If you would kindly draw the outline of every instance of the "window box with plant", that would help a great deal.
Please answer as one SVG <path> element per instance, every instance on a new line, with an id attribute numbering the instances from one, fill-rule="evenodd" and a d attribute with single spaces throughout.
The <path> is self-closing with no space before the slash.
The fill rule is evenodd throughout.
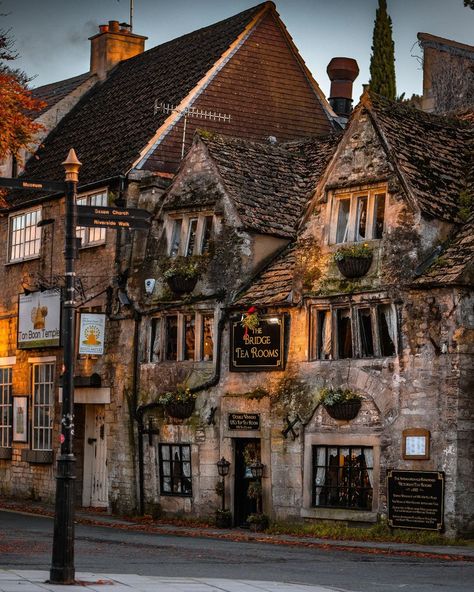
<path id="1" fill-rule="evenodd" d="M 322 389 L 319 394 L 319 401 L 324 407 L 328 413 L 333 419 L 350 421 L 355 418 L 360 411 L 362 398 L 358 393 L 350 389 L 334 388 L 327 387 Z"/>
<path id="2" fill-rule="evenodd" d="M 178 385 L 174 391 L 168 391 L 159 396 L 158 402 L 164 407 L 167 414 L 172 417 L 178 419 L 186 419 L 190 417 L 194 411 L 195 406 L 196 394 L 192 392 L 189 388 L 181 385 Z"/>
<path id="3" fill-rule="evenodd" d="M 356 278 L 364 276 L 369 270 L 372 263 L 373 255 L 373 249 L 366 243 L 359 243 L 349 246 L 341 247 L 334 252 L 334 259 L 340 272 L 347 278 Z"/>
<path id="4" fill-rule="evenodd" d="M 171 291 L 175 294 L 179 295 L 189 293 L 193 291 L 199 278 L 205 270 L 207 265 L 207 256 L 195 255 L 187 257 L 183 256 L 170 257 L 163 260 L 160 266 L 164 277 Z"/>

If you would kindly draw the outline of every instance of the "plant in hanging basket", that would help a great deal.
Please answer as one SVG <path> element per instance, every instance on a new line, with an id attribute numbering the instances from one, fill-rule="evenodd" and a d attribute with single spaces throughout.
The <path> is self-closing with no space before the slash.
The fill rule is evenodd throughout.
<path id="1" fill-rule="evenodd" d="M 167 284 L 174 294 L 183 294 L 192 292 L 198 280 L 207 267 L 208 257 L 196 255 L 187 257 L 181 256 L 164 258 L 160 263 L 160 267 Z"/>
<path id="2" fill-rule="evenodd" d="M 179 419 L 185 419 L 191 416 L 195 407 L 196 394 L 191 392 L 190 389 L 181 385 L 178 385 L 175 391 L 169 391 L 164 393 L 158 398 L 158 402 L 164 407 L 167 414 L 172 417 Z"/>
<path id="3" fill-rule="evenodd" d="M 320 390 L 319 401 L 324 407 L 328 413 L 333 419 L 344 420 L 350 420 L 355 418 L 360 411 L 362 398 L 359 394 L 350 389 L 334 388 L 327 387 Z"/>
<path id="4" fill-rule="evenodd" d="M 358 243 L 353 245 L 341 247 L 335 252 L 333 258 L 337 265 L 340 272 L 347 278 L 355 278 L 364 276 L 369 271 L 373 257 L 373 249 L 366 243 Z"/>

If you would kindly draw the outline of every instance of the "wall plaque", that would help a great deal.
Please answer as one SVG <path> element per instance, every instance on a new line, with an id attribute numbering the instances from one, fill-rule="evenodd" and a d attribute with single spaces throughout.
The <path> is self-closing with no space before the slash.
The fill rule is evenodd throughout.
<path id="1" fill-rule="evenodd" d="M 284 366 L 284 315 L 275 315 L 273 316 L 261 316 L 258 327 L 246 330 L 242 325 L 240 320 L 231 320 L 230 371 L 257 371 L 282 370 Z"/>
<path id="2" fill-rule="evenodd" d="M 388 522 L 391 527 L 408 528 L 431 530 L 441 530 L 443 526 L 444 506 L 444 472 L 408 471 L 389 470 L 387 475 L 388 495 Z"/>
<path id="3" fill-rule="evenodd" d="M 260 415 L 253 413 L 229 413 L 228 418 L 228 425 L 229 429 L 236 430 L 260 430 Z"/>

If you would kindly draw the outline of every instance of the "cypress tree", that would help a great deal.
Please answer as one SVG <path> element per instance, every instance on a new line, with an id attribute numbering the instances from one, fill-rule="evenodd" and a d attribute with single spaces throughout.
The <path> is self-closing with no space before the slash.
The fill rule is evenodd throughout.
<path id="1" fill-rule="evenodd" d="M 387 12 L 387 4 L 386 0 L 378 0 L 378 7 L 374 24 L 372 47 L 372 52 L 370 64 L 370 89 L 375 92 L 391 100 L 395 100 L 396 96 L 395 68 L 394 45 L 392 38 L 392 22 L 390 17 Z"/>

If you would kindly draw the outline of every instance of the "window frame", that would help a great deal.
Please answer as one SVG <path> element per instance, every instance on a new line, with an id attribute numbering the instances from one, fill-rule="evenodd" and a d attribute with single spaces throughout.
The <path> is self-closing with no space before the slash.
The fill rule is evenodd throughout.
<path id="1" fill-rule="evenodd" d="M 216 320 L 214 310 L 205 309 L 207 310 L 189 311 L 171 311 L 160 316 L 152 317 L 149 330 L 148 350 L 147 363 L 178 362 L 213 362 L 215 358 L 215 342 Z M 168 349 L 167 320 L 169 317 L 177 317 L 177 352 L 176 359 L 168 359 Z M 185 345 L 186 327 L 186 317 L 193 316 L 194 326 L 194 355 L 192 359 L 186 359 L 186 349 Z M 205 319 L 211 317 L 213 318 L 212 349 L 212 357 L 207 360 L 204 359 L 205 355 L 204 350 Z"/>
<path id="2" fill-rule="evenodd" d="M 209 246 L 205 244 L 207 225 L 208 218 L 212 218 L 210 227 L 208 245 L 215 231 L 216 224 L 215 215 L 211 212 L 198 212 L 200 213 L 172 214 L 168 214 L 168 219 L 165 224 L 165 228 L 167 243 L 167 253 L 168 257 L 202 255 L 209 251 Z M 192 252 L 188 253 L 191 236 L 190 232 L 194 221 L 196 221 L 196 227 L 194 237 L 194 243 Z M 177 230 L 179 226 L 179 237 Z"/>
<path id="3" fill-rule="evenodd" d="M 331 195 L 328 222 L 329 229 L 328 236 L 328 244 L 333 245 L 343 245 L 368 241 L 381 240 L 385 229 L 386 212 L 388 199 L 388 194 L 386 186 L 381 186 L 363 190 L 346 190 L 334 191 Z M 347 236 L 346 240 L 338 240 L 339 228 L 339 214 L 342 200 L 350 200 L 350 204 L 347 227 Z M 358 238 L 359 216 L 359 206 L 361 198 L 367 198 L 367 203 L 366 236 Z M 377 237 L 377 230 L 376 226 L 377 218 L 377 197 L 383 195 L 384 199 L 382 236 Z"/>
<path id="4" fill-rule="evenodd" d="M 52 451 L 53 447 L 54 412 L 55 398 L 55 383 L 56 365 L 55 361 L 49 360 L 31 362 L 31 396 L 32 400 L 31 421 L 31 450 L 40 451 Z M 35 373 L 37 368 L 40 374 L 42 366 L 46 373 L 46 367 L 49 367 L 49 381 L 43 380 L 36 381 Z M 45 414 L 49 415 L 49 425 L 42 425 L 38 420 L 40 417 L 40 409 L 50 408 Z M 47 402 L 38 402 L 39 396 L 47 394 Z M 49 445 L 49 447 L 40 447 L 36 444 L 42 441 Z M 39 437 L 40 432 L 47 435 L 43 438 Z M 48 387 L 48 391 L 46 394 L 46 387 Z"/>
<path id="5" fill-rule="evenodd" d="M 340 303 L 322 302 L 310 306 L 310 317 L 309 324 L 310 328 L 309 361 L 328 361 L 352 359 L 375 359 L 398 356 L 398 334 L 397 311 L 395 304 L 387 299 L 381 299 L 368 302 L 348 303 Z M 352 356 L 341 357 L 338 328 L 338 313 L 342 310 L 349 310 L 351 323 Z M 392 340 L 394 352 L 390 354 L 384 354 L 381 336 L 380 310 L 386 306 L 390 307 L 393 318 L 394 335 Z M 362 355 L 363 348 L 360 316 L 359 311 L 370 309 L 373 355 Z M 320 357 L 319 347 L 322 343 L 321 339 L 320 312 L 330 312 L 331 327 L 330 355 L 325 358 Z"/>
<path id="6" fill-rule="evenodd" d="M 0 365 L 0 448 L 11 448 L 13 439 L 13 365 Z M 8 374 L 6 381 L 4 376 L 5 372 Z M 4 418 L 7 421 L 4 423 Z"/>
<path id="7" fill-rule="evenodd" d="M 106 240 L 106 236 L 107 229 L 99 227 L 95 228 L 76 226 L 76 236 L 81 239 L 80 249 L 81 249 L 99 246 L 105 244 Z M 78 206 L 84 205 L 89 206 L 93 205 L 99 207 L 104 207 L 108 206 L 108 188 L 102 188 L 104 189 L 82 193 L 77 196 L 76 203 Z M 95 204 L 91 204 L 91 199 L 98 196 L 105 196 L 105 203 Z M 91 239 L 91 235 L 99 237 L 96 239 Z M 85 203 L 81 203 L 84 199 Z M 86 238 L 83 238 L 82 233 Z"/>
<path id="8" fill-rule="evenodd" d="M 311 478 L 311 507 L 315 509 L 325 508 L 330 509 L 339 509 L 353 511 L 372 512 L 374 503 L 374 447 L 365 445 L 360 445 L 352 444 L 313 444 L 311 448 L 311 463 L 312 467 Z M 323 493 L 317 491 L 318 487 L 334 490 L 340 498 L 347 496 L 348 504 L 317 504 L 318 498 Z M 370 507 L 356 506 L 349 503 L 357 489 L 356 481 L 357 477 L 365 482 L 365 475 L 369 486 L 365 485 L 359 488 L 365 495 L 370 496 Z M 332 468 L 336 478 L 336 486 L 326 485 L 326 480 L 331 467 L 329 456 L 330 449 L 335 449 L 337 453 L 336 458 L 340 460 L 337 465 Z M 353 449 L 359 449 L 364 456 L 366 467 L 357 469 L 352 462 L 352 453 Z M 343 449 L 347 449 L 350 461 L 347 466 L 340 462 Z M 325 464 L 319 464 L 317 449 L 325 450 Z M 324 482 L 321 486 L 317 484 L 319 467 L 324 469 Z M 367 463 L 370 456 L 373 464 L 370 468 Z M 370 450 L 369 457 L 364 453 Z"/>
<path id="9" fill-rule="evenodd" d="M 41 228 L 38 225 L 42 218 L 42 207 L 35 207 L 19 212 L 10 214 L 8 221 L 8 238 L 7 263 L 17 263 L 33 259 L 37 259 L 41 256 L 42 238 Z M 25 218 L 25 223 L 28 216 L 32 216 L 36 213 L 36 219 L 34 223 L 23 228 L 13 229 L 14 221 L 20 218 Z M 33 240 L 26 240 L 27 229 L 35 229 L 35 236 Z M 33 244 L 34 252 L 27 255 L 24 255 L 27 244 Z M 25 236 L 19 242 L 13 243 L 13 238 L 18 232 L 21 236 L 22 231 Z M 22 250 L 23 254 L 14 258 L 13 253 L 14 248 Z"/>
<path id="10" fill-rule="evenodd" d="M 192 497 L 193 493 L 193 488 L 192 481 L 193 477 L 192 470 L 192 447 L 190 443 L 159 442 L 158 447 L 158 464 L 159 472 L 160 494 L 167 497 Z M 165 491 L 164 481 L 167 476 L 171 479 L 171 488 L 173 489 L 174 485 L 173 480 L 173 469 L 172 464 L 177 462 L 179 462 L 180 468 L 180 477 L 176 477 L 179 481 L 181 491 Z M 179 447 L 179 460 L 177 461 L 172 459 L 173 447 Z M 164 462 L 170 462 L 170 475 L 164 475 Z M 183 475 L 183 463 L 189 463 L 189 477 Z M 189 490 L 183 492 L 183 482 L 185 478 L 189 480 Z M 169 459 L 163 459 L 163 448 L 169 448 Z M 189 452 L 188 456 L 189 460 L 183 460 L 183 449 L 187 448 Z"/>

